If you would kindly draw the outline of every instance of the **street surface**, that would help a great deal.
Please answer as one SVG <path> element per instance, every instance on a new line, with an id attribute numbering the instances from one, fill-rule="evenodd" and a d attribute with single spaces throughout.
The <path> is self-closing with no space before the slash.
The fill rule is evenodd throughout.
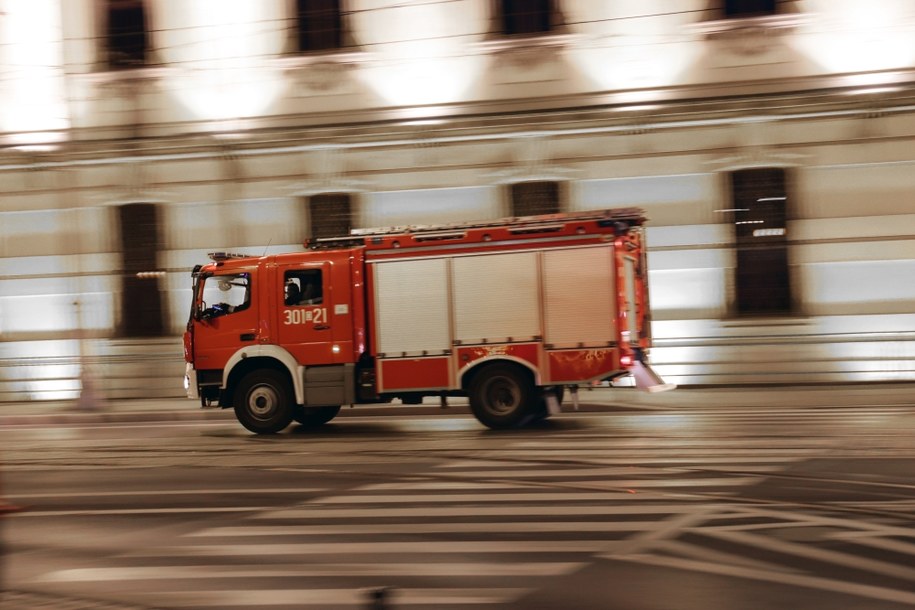
<path id="1" fill-rule="evenodd" d="M 1 606 L 4 610 L 69 609 L 320 609 L 700 610 L 785 609 L 899 610 L 915 608 L 915 406 L 807 407 L 775 404 L 762 410 L 713 405 L 677 410 L 654 408 L 563 413 L 533 428 L 493 433 L 464 413 L 381 417 L 340 417 L 317 431 L 293 427 L 278 436 L 251 436 L 230 416 L 179 422 L 32 424 L 0 427 L 3 487 L 7 500 L 26 509 L 4 519 L 2 536 L 6 549 Z"/>

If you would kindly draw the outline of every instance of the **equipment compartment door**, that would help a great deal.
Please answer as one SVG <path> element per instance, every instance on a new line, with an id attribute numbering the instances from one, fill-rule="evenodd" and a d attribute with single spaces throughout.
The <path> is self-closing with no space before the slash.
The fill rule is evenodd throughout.
<path id="1" fill-rule="evenodd" d="M 345 362 L 351 351 L 351 305 L 349 301 L 349 291 L 334 282 L 335 263 L 326 261 L 281 264 L 277 266 L 277 284 L 282 293 L 278 295 L 279 313 L 277 322 L 279 343 L 295 356 L 300 364 L 315 365 Z"/>

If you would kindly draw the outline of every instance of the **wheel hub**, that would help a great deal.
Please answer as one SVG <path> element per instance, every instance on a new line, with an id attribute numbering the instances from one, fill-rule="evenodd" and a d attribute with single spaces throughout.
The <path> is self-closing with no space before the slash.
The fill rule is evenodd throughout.
<path id="1" fill-rule="evenodd" d="M 250 394 L 248 403 L 251 413 L 260 418 L 268 417 L 276 408 L 278 401 L 278 397 L 271 388 L 262 386 L 253 389 Z"/>

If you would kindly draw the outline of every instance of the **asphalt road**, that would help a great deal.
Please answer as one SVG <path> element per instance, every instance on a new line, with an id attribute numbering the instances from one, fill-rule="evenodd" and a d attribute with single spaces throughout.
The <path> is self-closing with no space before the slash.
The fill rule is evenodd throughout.
<path id="1" fill-rule="evenodd" d="M 530 429 L 490 432 L 466 414 L 341 418 L 316 431 L 293 428 L 277 436 L 252 437 L 230 418 L 197 421 L 28 425 L 0 428 L 3 488 L 8 500 L 26 509 L 4 519 L 5 571 L 0 605 L 4 610 L 197 608 L 242 609 L 449 609 L 751 610 L 823 608 L 882 610 L 915 608 L 915 407 L 890 405 L 849 408 L 773 406 L 764 410 L 719 405 L 677 410 L 565 413 Z"/>

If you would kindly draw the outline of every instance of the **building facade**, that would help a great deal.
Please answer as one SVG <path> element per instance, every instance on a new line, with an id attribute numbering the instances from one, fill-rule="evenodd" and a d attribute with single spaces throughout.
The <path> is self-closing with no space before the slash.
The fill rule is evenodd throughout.
<path id="1" fill-rule="evenodd" d="M 304 240 L 365 227 L 436 223 L 634 205 L 647 211 L 655 367 L 667 380 L 685 385 L 914 380 L 915 370 L 915 7 L 909 0 L 158 0 L 0 0 L 0 401 L 74 398 L 91 379 L 110 397 L 181 396 L 183 367 L 180 338 L 190 305 L 190 269 L 214 250 L 266 253 L 301 249 Z"/>

